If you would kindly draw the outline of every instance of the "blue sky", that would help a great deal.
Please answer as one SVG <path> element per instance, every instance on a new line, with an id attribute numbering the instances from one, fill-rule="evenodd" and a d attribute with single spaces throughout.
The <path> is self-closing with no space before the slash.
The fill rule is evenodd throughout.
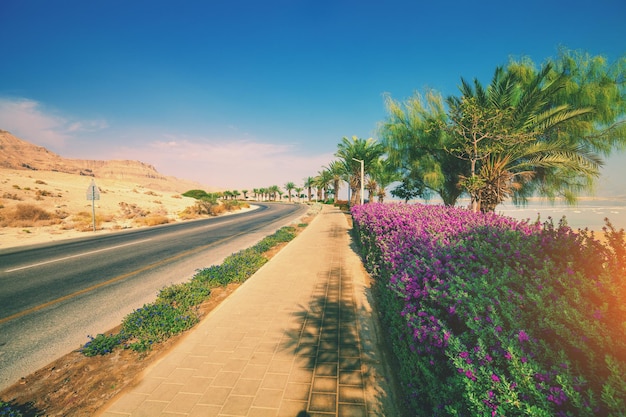
<path id="1" fill-rule="evenodd" d="M 450 1 L 426 2 L 402 0 L 371 1 L 313 0 L 144 1 L 2 0 L 0 4 L 0 128 L 66 157 L 88 159 L 135 159 L 154 165 L 162 174 L 195 180 L 205 185 L 229 189 L 250 189 L 293 181 L 298 185 L 330 163 L 342 136 L 377 137 L 377 125 L 386 117 L 383 94 L 402 100 L 429 87 L 446 95 L 455 94 L 461 77 L 478 79 L 487 84 L 496 66 L 503 65 L 512 57 L 529 56 L 536 64 L 557 53 L 558 46 L 582 50 L 614 60 L 626 52 L 626 4 L 623 0 L 573 1 L 531 1 L 510 3 L 499 1 Z M 604 193 L 626 195 L 621 179 L 625 177 L 626 157 L 620 154 L 610 160 L 601 187 Z"/>

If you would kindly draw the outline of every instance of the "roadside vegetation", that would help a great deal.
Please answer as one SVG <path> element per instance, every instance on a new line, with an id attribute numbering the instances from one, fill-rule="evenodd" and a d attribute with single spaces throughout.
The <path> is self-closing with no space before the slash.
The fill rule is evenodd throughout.
<path id="1" fill-rule="evenodd" d="M 290 226 L 286 226 L 247 249 L 242 250 L 229 256 L 220 264 L 199 270 L 189 282 L 166 287 L 160 291 L 155 302 L 146 305 L 134 311 L 123 319 L 120 333 L 99 334 L 89 340 L 81 350 L 85 356 L 105 355 L 120 347 L 140 352 L 148 352 L 153 344 L 161 342 L 192 327 L 199 321 L 198 308 L 210 295 L 212 289 L 234 283 L 243 283 L 268 261 L 267 253 L 280 244 L 288 242 L 296 236 L 296 229 Z"/>
<path id="2" fill-rule="evenodd" d="M 366 266 L 375 279 L 375 298 L 397 361 L 405 406 L 419 416 L 622 416 L 626 406 L 626 287 L 626 246 L 624 230 L 617 231 L 607 222 L 605 244 L 586 231 L 575 233 L 563 220 L 557 227 L 551 222 L 530 224 L 490 213 L 477 213 L 464 209 L 432 205 L 368 204 L 352 208 L 354 224 Z"/>
<path id="3" fill-rule="evenodd" d="M 171 285 L 160 290 L 155 301 L 144 305 L 126 316 L 116 331 L 90 336 L 80 350 L 72 353 L 71 372 L 64 368 L 57 384 L 44 383 L 36 389 L 32 383 L 29 390 L 18 388 L 19 396 L 14 389 L 9 396 L 10 402 L 0 400 L 0 417 L 20 417 L 34 415 L 62 415 L 67 415 L 70 400 L 72 412 L 82 415 L 90 415 L 102 401 L 100 397 L 109 398 L 133 380 L 125 370 L 121 372 L 124 376 L 107 377 L 99 367 L 112 366 L 116 369 L 144 369 L 147 358 L 153 358 L 152 353 L 167 350 L 172 338 L 191 328 L 201 319 L 203 314 L 216 306 L 224 296 L 246 280 L 308 226 L 309 220 L 319 212 L 321 204 L 311 206 L 305 218 L 297 225 L 283 227 L 251 247 L 232 254 L 220 264 L 197 270 L 195 275 L 187 282 Z M 65 367 L 56 362 L 54 366 Z M 41 388 L 47 388 L 43 393 Z"/>

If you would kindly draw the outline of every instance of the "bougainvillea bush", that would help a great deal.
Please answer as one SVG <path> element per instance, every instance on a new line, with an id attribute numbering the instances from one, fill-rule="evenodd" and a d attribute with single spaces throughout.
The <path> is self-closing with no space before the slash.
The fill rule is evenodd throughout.
<path id="1" fill-rule="evenodd" d="M 399 375 L 407 405 L 417 416 L 623 416 L 626 405 L 626 259 L 623 230 L 616 231 L 607 220 L 606 242 L 602 243 L 586 230 L 572 231 L 563 219 L 555 226 L 552 221 L 532 224 L 493 214 L 474 213 L 468 210 L 434 205 L 368 204 L 353 207 L 352 214 L 364 261 L 376 280 L 375 292 L 400 368 Z"/>

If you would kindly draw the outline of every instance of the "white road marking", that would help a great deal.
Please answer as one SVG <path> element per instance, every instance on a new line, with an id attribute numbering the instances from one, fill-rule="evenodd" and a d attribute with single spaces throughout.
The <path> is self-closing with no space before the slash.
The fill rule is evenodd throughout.
<path id="1" fill-rule="evenodd" d="M 125 244 L 114 246 L 107 248 L 83 253 L 55 259 L 28 265 L 20 267 L 7 270 L 5 272 L 9 273 L 12 272 L 25 269 L 36 267 L 43 265 L 62 261 L 70 259 L 89 255 L 97 253 L 111 250 L 116 249 L 123 247 L 137 244 L 147 242 L 153 239 L 145 239 L 143 240 L 137 241 Z"/>

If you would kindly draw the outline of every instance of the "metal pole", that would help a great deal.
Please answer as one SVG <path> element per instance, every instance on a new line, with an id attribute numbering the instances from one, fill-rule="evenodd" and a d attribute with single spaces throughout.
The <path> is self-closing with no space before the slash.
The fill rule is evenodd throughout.
<path id="1" fill-rule="evenodd" d="M 96 230 L 96 226 L 95 207 L 95 187 L 93 187 L 92 190 L 92 210 L 93 228 L 94 233 Z"/>

